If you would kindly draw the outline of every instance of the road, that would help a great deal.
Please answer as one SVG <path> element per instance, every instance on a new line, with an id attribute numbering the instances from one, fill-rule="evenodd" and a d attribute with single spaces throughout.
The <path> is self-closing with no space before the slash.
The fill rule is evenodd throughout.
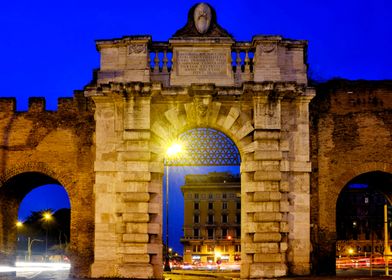
<path id="1" fill-rule="evenodd" d="M 36 280 L 77 280 L 77 279 L 69 277 L 69 269 L 57 270 L 40 270 L 38 269 L 34 271 L 1 272 L 0 273 L 0 280 L 29 280 L 27 279 Z M 177 270 L 170 273 L 165 273 L 163 278 L 166 280 L 209 280 L 218 279 L 220 280 L 239 279 L 239 272 L 229 272 L 185 271 Z M 350 270 L 338 271 L 337 276 L 315 277 L 317 276 L 301 277 L 287 277 L 279 278 L 279 280 L 326 280 L 339 279 L 343 280 L 354 279 L 368 280 L 383 279 L 392 279 L 387 277 L 383 276 L 384 270 L 378 269 L 373 271 L 373 277 L 370 277 L 368 270 L 360 270 Z"/>

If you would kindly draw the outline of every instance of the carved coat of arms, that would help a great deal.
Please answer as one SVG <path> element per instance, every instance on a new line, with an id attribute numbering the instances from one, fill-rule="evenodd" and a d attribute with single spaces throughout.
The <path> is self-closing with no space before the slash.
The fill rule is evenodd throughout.
<path id="1" fill-rule="evenodd" d="M 201 3 L 195 8 L 194 13 L 194 20 L 195 26 L 197 30 L 200 34 L 203 34 L 207 32 L 210 26 L 212 17 L 212 13 L 210 8 L 207 4 L 203 3 Z"/>

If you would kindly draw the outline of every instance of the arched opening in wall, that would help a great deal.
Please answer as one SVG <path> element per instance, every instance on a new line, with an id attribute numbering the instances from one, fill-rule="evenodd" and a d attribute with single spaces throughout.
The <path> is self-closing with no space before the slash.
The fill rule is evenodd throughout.
<path id="1" fill-rule="evenodd" d="M 181 269 L 206 270 L 239 270 L 241 259 L 241 205 L 240 154 L 234 142 L 222 132 L 209 128 L 195 128 L 182 133 L 178 138 L 178 142 L 181 147 L 177 154 L 170 150 L 166 155 L 165 160 L 163 218 L 164 270 Z"/>
<path id="2" fill-rule="evenodd" d="M 67 193 L 64 187 L 55 179 L 42 173 L 36 172 L 25 172 L 17 175 L 8 180 L 0 189 L 0 199 L 2 207 L 0 211 L 2 239 L 0 244 L 2 261 L 11 264 L 14 262 L 18 265 L 22 265 L 32 262 L 48 262 L 62 264 L 63 269 L 69 269 L 69 261 L 67 248 L 70 241 L 70 201 Z"/>
<path id="3" fill-rule="evenodd" d="M 390 198 L 392 198 L 392 174 L 377 171 L 362 174 L 352 179 L 342 190 L 338 198 L 336 210 L 336 228 L 337 232 L 336 253 L 336 265 L 337 273 L 343 275 L 349 274 L 380 275 L 385 275 L 384 267 L 385 269 L 384 253 L 386 248 L 391 247 L 386 245 L 386 240 L 390 241 L 391 235 L 391 216 L 388 223 L 384 223 L 384 209 L 385 205 L 389 205 L 390 210 Z M 385 238 L 385 230 L 388 230 L 387 238 Z"/>

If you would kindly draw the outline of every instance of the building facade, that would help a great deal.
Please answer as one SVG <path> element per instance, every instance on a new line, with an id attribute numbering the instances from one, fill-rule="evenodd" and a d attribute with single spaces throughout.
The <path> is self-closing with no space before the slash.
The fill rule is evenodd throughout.
<path id="1" fill-rule="evenodd" d="M 205 175 L 186 175 L 185 180 L 185 185 L 181 187 L 184 198 L 184 223 L 183 227 L 184 235 L 180 242 L 184 245 L 184 251 L 183 256 L 184 262 L 195 264 L 238 263 L 241 259 L 241 196 L 240 175 L 235 176 L 229 173 L 223 172 L 211 172 Z"/>

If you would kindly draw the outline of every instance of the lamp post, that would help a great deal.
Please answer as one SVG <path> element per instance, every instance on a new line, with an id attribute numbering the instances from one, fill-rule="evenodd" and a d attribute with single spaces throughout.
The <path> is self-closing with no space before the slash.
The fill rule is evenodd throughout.
<path id="1" fill-rule="evenodd" d="M 31 261 L 32 249 L 32 245 L 35 241 L 37 242 L 41 242 L 44 240 L 36 239 L 31 240 L 30 236 L 29 238 L 28 236 L 28 261 Z"/>
<path id="2" fill-rule="evenodd" d="M 174 144 L 173 144 L 167 149 L 166 154 L 166 212 L 166 241 L 165 260 L 164 267 L 164 271 L 171 271 L 170 265 L 169 248 L 169 195 L 169 167 L 168 158 L 169 158 L 181 152 L 181 145 L 180 145 L 176 143 Z"/>
<path id="3" fill-rule="evenodd" d="M 46 241 L 45 246 L 45 260 L 49 259 L 48 258 L 48 251 L 47 253 L 48 249 L 48 223 L 52 218 L 52 214 L 49 212 L 44 212 L 43 214 L 43 218 L 46 224 L 46 236 L 45 243 Z"/>

